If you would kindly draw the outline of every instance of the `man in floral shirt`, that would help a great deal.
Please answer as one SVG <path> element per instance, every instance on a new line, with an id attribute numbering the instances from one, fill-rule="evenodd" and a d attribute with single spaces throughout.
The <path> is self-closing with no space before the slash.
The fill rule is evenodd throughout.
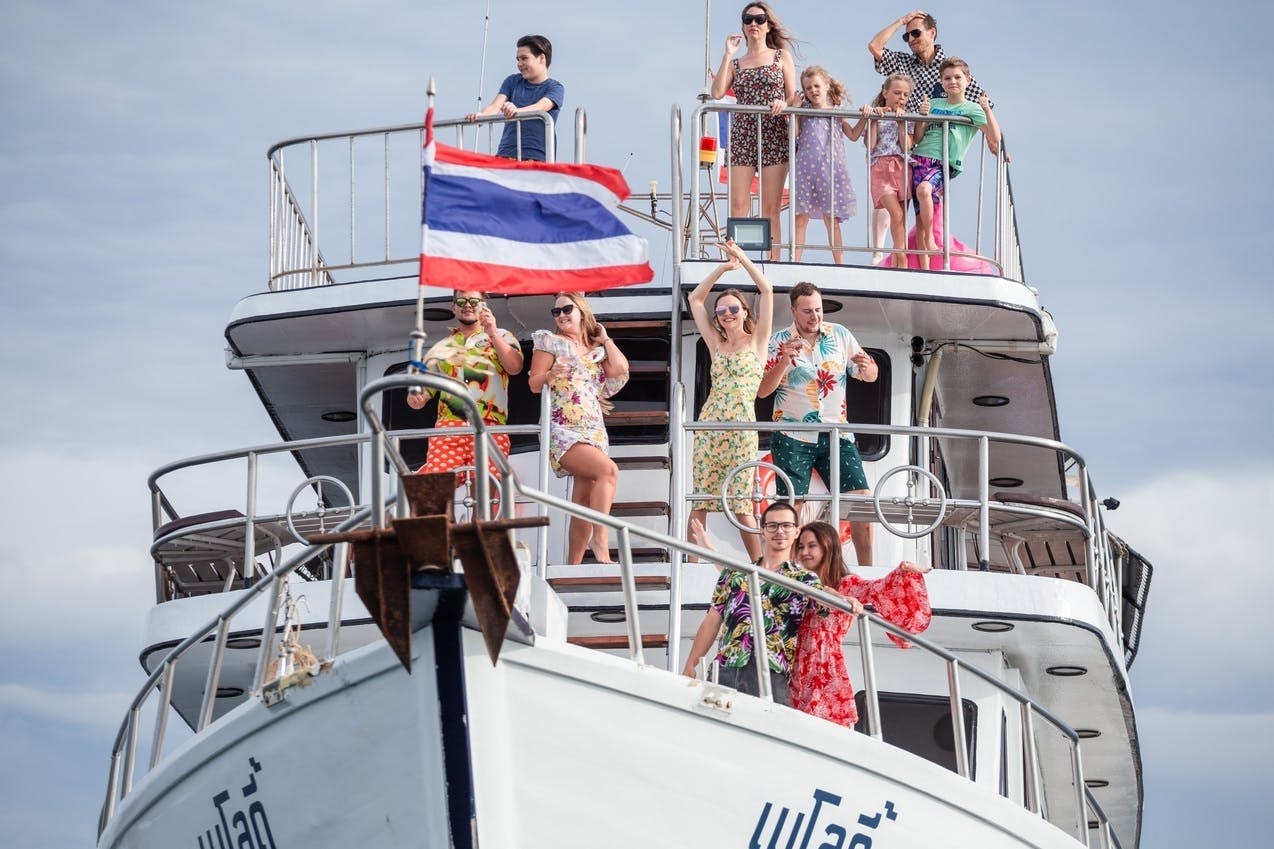
<path id="1" fill-rule="evenodd" d="M 719 665 L 718 682 L 744 693 L 759 695 L 757 670 L 753 652 L 752 609 L 746 573 L 723 568 L 714 589 L 710 607 L 697 632 L 683 670 L 685 676 L 694 677 L 698 663 L 705 656 L 723 625 L 724 631 L 716 661 Z M 804 594 L 761 580 L 764 629 L 773 698 L 775 702 L 790 706 L 788 681 L 794 658 L 796 639 L 809 600 Z M 758 566 L 818 589 L 825 589 L 815 574 L 795 564 L 790 558 L 798 527 L 796 511 L 786 502 L 774 502 L 762 516 L 763 553 Z"/>
<path id="2" fill-rule="evenodd" d="M 493 315 L 486 305 L 481 292 L 472 290 L 456 290 L 452 310 L 458 324 L 448 335 L 429 349 L 424 358 L 425 367 L 453 378 L 467 385 L 486 425 L 505 425 L 508 418 L 508 377 L 523 370 L 523 355 L 516 338 L 509 331 L 498 328 Z M 473 436 L 436 436 L 429 440 L 427 459 L 419 473 L 447 472 L 474 463 Z M 443 392 L 439 398 L 435 428 L 468 426 L 464 403 Z M 407 403 L 414 409 L 423 409 L 428 399 L 427 394 L 408 394 Z M 511 447 L 507 433 L 493 436 L 496 446 L 507 456 Z"/>
<path id="3" fill-rule="evenodd" d="M 771 335 L 765 373 L 757 393 L 762 398 L 776 392 L 773 421 L 800 423 L 847 423 L 846 389 L 849 377 L 872 383 L 878 378 L 878 367 L 846 327 L 823 321 L 821 292 L 810 282 L 799 282 L 789 294 L 794 324 Z M 798 499 L 808 493 L 811 471 L 817 471 L 825 483 L 830 483 L 830 434 L 796 431 L 788 433 L 774 432 L 771 439 L 772 462 L 790 477 Z M 839 461 L 840 491 L 869 495 L 870 491 L 853 433 L 840 432 Z M 872 523 L 855 521 L 851 526 L 853 544 L 859 565 L 872 565 Z M 781 477 L 776 484 L 780 496 L 788 493 Z"/>

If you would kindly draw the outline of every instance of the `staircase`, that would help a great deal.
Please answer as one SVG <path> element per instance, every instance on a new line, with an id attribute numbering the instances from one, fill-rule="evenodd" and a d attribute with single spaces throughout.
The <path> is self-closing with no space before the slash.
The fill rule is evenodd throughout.
<path id="1" fill-rule="evenodd" d="M 619 488 L 610 514 L 657 531 L 682 538 L 684 529 L 671 528 L 670 479 L 672 464 L 669 454 L 670 323 L 667 319 L 619 318 L 604 315 L 600 318 L 630 362 L 629 384 L 611 399 L 615 408 L 605 416 L 613 458 L 620 470 Z M 582 565 L 556 565 L 549 568 L 548 581 L 568 607 L 568 641 L 577 645 L 626 655 L 629 649 L 619 568 L 617 564 L 598 564 L 588 552 Z M 663 665 L 668 645 L 668 614 L 671 585 L 669 551 L 634 538 L 632 552 L 643 648 L 656 651 L 647 655 L 647 663 Z M 703 567 L 683 568 L 683 598 L 688 574 L 694 576 L 691 599 L 706 598 L 707 590 L 701 588 Z M 705 606 L 701 604 L 683 611 L 682 636 L 692 636 Z M 618 562 L 619 550 L 612 546 L 609 556 Z M 628 446 L 643 446 L 638 452 Z"/>

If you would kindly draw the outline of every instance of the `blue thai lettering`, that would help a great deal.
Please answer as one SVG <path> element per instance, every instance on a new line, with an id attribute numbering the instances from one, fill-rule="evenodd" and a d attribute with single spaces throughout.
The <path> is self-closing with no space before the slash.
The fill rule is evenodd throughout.
<path id="1" fill-rule="evenodd" d="M 830 824 L 825 830 L 825 834 L 830 837 L 835 837 L 835 842 L 828 841 L 821 844 L 817 849 L 842 849 L 847 834 L 846 830 L 843 826 L 835 824 Z"/>
<path id="2" fill-rule="evenodd" d="M 849 826 L 832 820 L 825 824 L 819 821 L 835 817 L 835 809 L 841 805 L 843 797 L 828 790 L 814 788 L 812 809 L 807 813 L 779 806 L 777 802 L 765 801 L 751 838 L 748 849 L 871 849 L 874 837 L 860 831 L 850 836 Z M 884 822 L 897 820 L 899 815 L 893 802 L 885 799 L 883 810 L 871 814 L 864 812 L 856 814 L 856 823 L 868 830 L 877 830 Z M 777 817 L 767 835 L 772 813 L 777 811 Z M 815 839 L 822 841 L 815 847 Z M 821 827 L 821 834 L 814 834 Z M 790 832 L 787 826 L 791 820 Z"/>
<path id="3" fill-rule="evenodd" d="M 804 837 L 801 844 L 801 849 L 808 849 L 809 843 L 822 806 L 825 802 L 829 802 L 833 806 L 839 806 L 842 797 L 821 789 L 816 788 L 813 793 L 814 805 Z"/>
<path id="4" fill-rule="evenodd" d="M 782 836 L 786 820 L 791 812 L 788 807 L 782 808 L 773 832 L 770 837 L 768 849 L 779 849 L 779 841 Z M 767 803 L 759 819 L 750 844 L 750 849 L 762 849 L 761 843 L 766 822 L 772 807 L 771 803 Z M 786 845 L 786 849 L 795 849 L 797 838 L 800 832 L 800 827 L 805 818 L 805 813 L 798 813 Z"/>
<path id="5" fill-rule="evenodd" d="M 264 807 L 260 801 L 254 801 L 249 807 L 249 814 L 252 822 L 253 832 L 257 845 L 261 849 L 277 849 L 269 824 Z M 264 840 L 262 835 L 264 829 Z"/>
<path id="6" fill-rule="evenodd" d="M 202 834 L 196 834 L 198 849 L 277 849 L 264 804 L 260 799 L 254 800 L 244 808 L 230 807 L 231 793 L 228 789 L 222 789 L 211 798 L 216 811 L 216 822 Z M 247 783 L 240 787 L 242 799 L 246 799 L 259 791 L 256 774 L 263 768 L 255 758 L 249 758 L 250 771 Z"/>

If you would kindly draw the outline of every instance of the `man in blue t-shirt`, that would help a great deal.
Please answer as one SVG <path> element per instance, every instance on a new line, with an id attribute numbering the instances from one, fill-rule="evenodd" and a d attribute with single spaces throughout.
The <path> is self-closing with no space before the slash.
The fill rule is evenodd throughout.
<path id="1" fill-rule="evenodd" d="M 528 111 L 546 111 L 556 123 L 564 97 L 564 86 L 547 75 L 552 57 L 552 44 L 545 36 L 528 34 L 517 41 L 516 61 L 518 73 L 506 77 L 493 101 L 480 111 L 466 116 L 466 121 L 498 113 L 509 119 Z M 507 122 L 496 154 L 502 157 L 526 160 L 546 161 L 544 123 L 540 120 Z"/>

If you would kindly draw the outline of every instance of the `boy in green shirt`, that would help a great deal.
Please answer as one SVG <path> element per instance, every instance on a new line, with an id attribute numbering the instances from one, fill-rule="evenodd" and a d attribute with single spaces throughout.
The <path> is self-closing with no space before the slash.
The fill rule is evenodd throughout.
<path id="1" fill-rule="evenodd" d="M 968 118 L 973 124 L 947 123 L 947 166 L 953 180 L 962 170 L 962 159 L 977 130 L 985 133 L 991 154 L 998 154 L 1000 132 L 984 93 L 977 105 L 964 98 L 971 79 L 968 64 L 959 58 L 951 57 L 943 60 L 939 66 L 940 81 L 946 96 L 931 102 L 926 98 L 919 107 L 920 115 L 950 115 Z M 943 158 L 943 123 L 917 123 L 913 136 L 912 185 L 917 212 L 916 249 L 938 251 L 933 228 L 935 203 L 941 203 L 944 185 Z M 940 268 L 941 257 L 931 254 L 927 263 L 921 258 L 921 267 L 933 268 L 936 259 Z"/>

